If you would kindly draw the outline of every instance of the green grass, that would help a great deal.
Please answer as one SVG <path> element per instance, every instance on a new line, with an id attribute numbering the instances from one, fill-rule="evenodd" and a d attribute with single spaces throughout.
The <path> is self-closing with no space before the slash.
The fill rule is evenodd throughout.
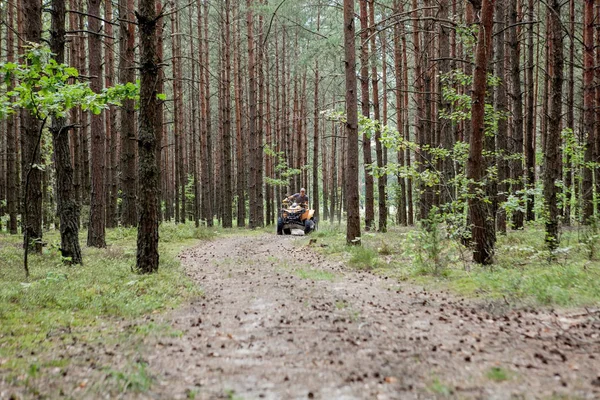
<path id="1" fill-rule="evenodd" d="M 15 377 L 31 370 L 33 354 L 41 360 L 61 343 L 62 338 L 76 337 L 79 342 L 112 342 L 134 334 L 141 338 L 153 333 L 165 336 L 178 336 L 180 332 L 150 322 L 137 324 L 134 329 L 120 330 L 116 322 L 121 319 L 130 321 L 175 307 L 188 298 L 201 295 L 201 291 L 185 274 L 176 256 L 183 249 L 204 240 L 208 240 L 221 233 L 214 230 L 193 228 L 193 224 L 178 225 L 162 224 L 160 234 L 160 265 L 157 274 L 141 275 L 134 272 L 136 252 L 136 229 L 116 228 L 107 231 L 107 249 L 97 249 L 84 247 L 86 232 L 81 232 L 84 266 L 65 266 L 58 251 L 59 239 L 57 232 L 44 233 L 45 248 L 42 255 L 30 255 L 30 278 L 26 280 L 22 266 L 21 236 L 0 235 L 0 259 L 2 263 L 0 270 L 0 359 L 6 360 L 1 367 Z M 132 370 L 133 377 L 112 375 L 121 386 L 143 390 L 146 386 L 143 367 L 138 366 Z M 41 372 L 51 365 L 41 362 Z"/>
<path id="2" fill-rule="evenodd" d="M 486 375 L 488 379 L 498 382 L 502 382 L 510 379 L 511 373 L 511 372 L 504 369 L 500 367 L 492 367 L 487 373 Z"/>
<path id="3" fill-rule="evenodd" d="M 294 270 L 294 274 L 303 279 L 316 280 L 314 281 L 322 280 L 331 281 L 335 279 L 336 275 L 328 271 L 321 270 L 317 269 L 311 269 L 302 268 Z"/>
<path id="4" fill-rule="evenodd" d="M 453 394 L 453 391 L 451 387 L 443 383 L 437 378 L 435 378 L 428 387 L 429 390 L 434 393 L 442 396 L 445 397 L 449 396 Z"/>
<path id="5" fill-rule="evenodd" d="M 472 263 L 470 251 L 456 241 L 447 239 L 442 231 L 438 254 L 431 254 L 430 248 L 424 248 L 429 242 L 423 240 L 421 233 L 414 228 L 391 226 L 388 233 L 363 232 L 362 247 L 346 246 L 344 227 L 336 224 L 321 223 L 317 250 L 356 269 L 371 269 L 401 281 L 409 280 L 418 284 L 450 289 L 460 295 L 500 301 L 515 305 L 550 306 L 583 306 L 600 304 L 600 287 L 596 283 L 600 278 L 600 259 L 589 260 L 589 244 L 585 244 L 586 236 L 582 230 L 572 229 L 563 232 L 559 249 L 552 258 L 545 247 L 543 226 L 533 225 L 522 231 L 510 231 L 504 236 L 498 236 L 495 264 L 486 268 Z"/>

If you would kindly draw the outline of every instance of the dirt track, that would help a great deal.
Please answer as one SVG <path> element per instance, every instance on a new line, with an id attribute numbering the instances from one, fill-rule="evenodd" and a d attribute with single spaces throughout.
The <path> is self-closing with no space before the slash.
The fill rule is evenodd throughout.
<path id="1" fill-rule="evenodd" d="M 427 293 L 417 288 L 367 273 L 357 273 L 330 262 L 303 246 L 307 238 L 264 235 L 226 238 L 202 245 L 183 254 L 181 258 L 189 274 L 205 291 L 206 297 L 171 316 L 174 328 L 183 331 L 182 337 L 147 344 L 153 349 L 146 356 L 151 371 L 157 379 L 147 396 L 163 398 L 305 399 L 426 399 L 438 397 L 496 399 L 521 398 L 600 398 L 600 321 L 597 313 L 584 311 L 558 314 L 553 312 L 498 311 L 442 293 Z"/>
<path id="2" fill-rule="evenodd" d="M 566 312 L 511 310 L 460 299 L 446 293 L 431 292 L 368 273 L 354 272 L 319 255 L 306 246 L 308 238 L 252 234 L 245 237 L 232 236 L 205 243 L 180 255 L 188 275 L 202 287 L 206 295 L 178 310 L 146 317 L 143 321 L 116 321 L 114 328 L 123 333 L 117 337 L 99 336 L 96 341 L 79 340 L 75 332 L 47 338 L 60 344 L 52 354 L 41 355 L 52 360 L 69 359 L 68 368 L 52 368 L 37 378 L 22 377 L 26 386 L 6 387 L 0 378 L 0 399 L 13 398 L 126 399 L 410 399 L 456 398 L 481 399 L 600 399 L 600 312 L 592 310 L 571 310 Z M 151 333 L 140 336 L 140 329 Z"/>

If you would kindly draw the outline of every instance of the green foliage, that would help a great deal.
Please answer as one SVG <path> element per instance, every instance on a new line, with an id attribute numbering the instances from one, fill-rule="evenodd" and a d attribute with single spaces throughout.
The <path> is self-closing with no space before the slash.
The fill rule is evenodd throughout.
<path id="1" fill-rule="evenodd" d="M 591 218 L 589 225 L 583 227 L 582 237 L 580 241 L 585 251 L 586 251 L 588 260 L 592 260 L 596 259 L 598 249 L 600 248 L 600 230 L 597 218 Z"/>
<path id="2" fill-rule="evenodd" d="M 68 111 L 76 106 L 93 113 L 98 114 L 111 104 L 118 105 L 125 99 L 137 99 L 139 95 L 139 85 L 132 83 L 106 88 L 100 93 L 96 93 L 91 90 L 88 82 L 78 81 L 79 74 L 76 69 L 65 64 L 59 64 L 54 60 L 48 46 L 37 44 L 31 44 L 24 56 L 23 64 L 7 63 L 0 64 L 0 73 L 3 77 L 4 87 L 3 93 L 0 97 L 0 120 L 18 109 L 26 109 L 31 111 L 38 119 L 43 120 L 49 117 L 65 117 Z M 9 87 L 14 83 L 14 87 Z"/>
<path id="3" fill-rule="evenodd" d="M 370 247 L 360 246 L 353 246 L 349 249 L 350 257 L 347 263 L 352 267 L 363 270 L 371 270 L 377 267 L 379 261 L 378 252 L 374 249 Z"/>
<path id="4" fill-rule="evenodd" d="M 409 251 L 417 267 L 423 270 L 423 272 L 438 275 L 442 275 L 449 263 L 448 255 L 445 251 L 447 248 L 447 244 L 444 239 L 442 225 L 443 221 L 437 211 L 434 207 L 431 211 L 428 219 L 421 222 L 421 226 L 418 230 L 412 231 L 409 235 L 409 241 L 412 245 Z"/>
<path id="5" fill-rule="evenodd" d="M 265 145 L 264 150 L 265 155 L 272 158 L 276 160 L 275 168 L 275 172 L 280 178 L 265 177 L 265 183 L 272 186 L 279 186 L 281 187 L 289 185 L 291 178 L 302 173 L 302 169 L 307 167 L 305 165 L 301 168 L 293 168 L 289 167 L 284 152 L 278 152 L 272 147 Z"/>

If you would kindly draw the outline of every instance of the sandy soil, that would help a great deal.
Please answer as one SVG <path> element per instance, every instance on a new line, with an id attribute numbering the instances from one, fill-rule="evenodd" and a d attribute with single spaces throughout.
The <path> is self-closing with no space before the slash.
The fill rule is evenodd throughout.
<path id="1" fill-rule="evenodd" d="M 521 398 L 600 398 L 600 315 L 591 309 L 559 313 L 551 311 L 503 310 L 492 305 L 481 305 L 440 292 L 428 292 L 372 274 L 353 272 L 318 255 L 308 245 L 305 237 L 262 236 L 234 237 L 205 244 L 180 256 L 190 276 L 204 288 L 207 297 L 176 314 L 173 325 L 184 333 L 181 338 L 155 344 L 146 359 L 160 380 L 151 390 L 159 397 L 175 397 L 261 399 L 425 399 L 438 397 L 496 399 Z"/>
<path id="2" fill-rule="evenodd" d="M 148 317 L 155 325 L 171 327 L 171 334 L 149 335 L 143 340 L 87 346 L 74 341 L 63 345 L 63 356 L 74 360 L 69 369 L 35 383 L 38 397 L 174 399 L 430 399 L 438 398 L 509 399 L 600 398 L 600 314 L 597 310 L 544 311 L 504 309 L 496 304 L 480 304 L 442 292 L 432 292 L 369 273 L 352 271 L 315 253 L 305 237 L 252 234 L 246 237 L 232 236 L 203 244 L 182 254 L 181 258 L 188 274 L 205 290 L 205 296 L 178 310 Z M 147 388 L 138 382 L 138 390 L 114 391 L 115 374 L 106 371 L 107 364 L 115 371 L 133 361 L 147 365 L 143 374 L 152 382 Z M 0 386 L 0 399 L 16 393 L 16 398 L 31 397 L 32 390 L 14 392 Z M 136 322 L 122 321 L 122 330 L 135 329 Z"/>

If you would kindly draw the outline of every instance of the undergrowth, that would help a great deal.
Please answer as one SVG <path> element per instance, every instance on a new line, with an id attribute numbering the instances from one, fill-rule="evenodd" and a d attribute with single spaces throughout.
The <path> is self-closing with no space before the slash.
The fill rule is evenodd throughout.
<path id="1" fill-rule="evenodd" d="M 136 256 L 136 228 L 117 228 L 107 230 L 107 249 L 88 248 L 82 243 L 84 265 L 80 266 L 68 266 L 62 263 L 59 251 L 59 237 L 56 231 L 45 233 L 44 240 L 47 244 L 42 255 L 30 255 L 30 278 L 26 281 L 22 267 L 22 255 L 21 236 L 0 235 L 0 367 L 12 377 L 27 376 L 32 364 L 32 356 L 51 352 L 59 343 L 61 337 L 78 337 L 80 341 L 90 342 L 112 340 L 119 340 L 118 326 L 114 322 L 120 319 L 132 320 L 177 306 L 184 300 L 193 296 L 202 295 L 200 291 L 185 274 L 176 256 L 184 248 L 216 236 L 218 232 L 204 228 L 194 228 L 192 224 L 178 225 L 164 223 L 160 229 L 160 265 L 157 274 L 141 275 L 134 272 Z M 132 333 L 143 335 L 146 330 L 142 326 Z M 128 382 L 125 387 L 143 387 L 135 382 Z M 87 233 L 82 231 L 80 237 L 83 243 Z"/>
<path id="2" fill-rule="evenodd" d="M 354 269 L 371 269 L 399 280 L 410 280 L 416 283 L 438 286 L 451 289 L 457 294 L 493 300 L 497 299 L 513 305 L 552 306 L 577 306 L 596 305 L 600 303 L 600 288 L 596 283 L 600 277 L 600 262 L 595 252 L 595 245 L 598 241 L 595 227 L 564 230 L 559 248 L 553 255 L 551 263 L 544 240 L 544 226 L 530 225 L 525 230 L 509 231 L 507 235 L 499 235 L 494 265 L 485 267 L 472 263 L 470 250 L 455 240 L 449 239 L 442 224 L 428 231 L 422 229 L 391 226 L 388 233 L 363 232 L 361 247 L 345 246 L 345 225 L 323 223 L 314 236 L 318 241 L 316 248 L 322 253 L 345 262 Z"/>

